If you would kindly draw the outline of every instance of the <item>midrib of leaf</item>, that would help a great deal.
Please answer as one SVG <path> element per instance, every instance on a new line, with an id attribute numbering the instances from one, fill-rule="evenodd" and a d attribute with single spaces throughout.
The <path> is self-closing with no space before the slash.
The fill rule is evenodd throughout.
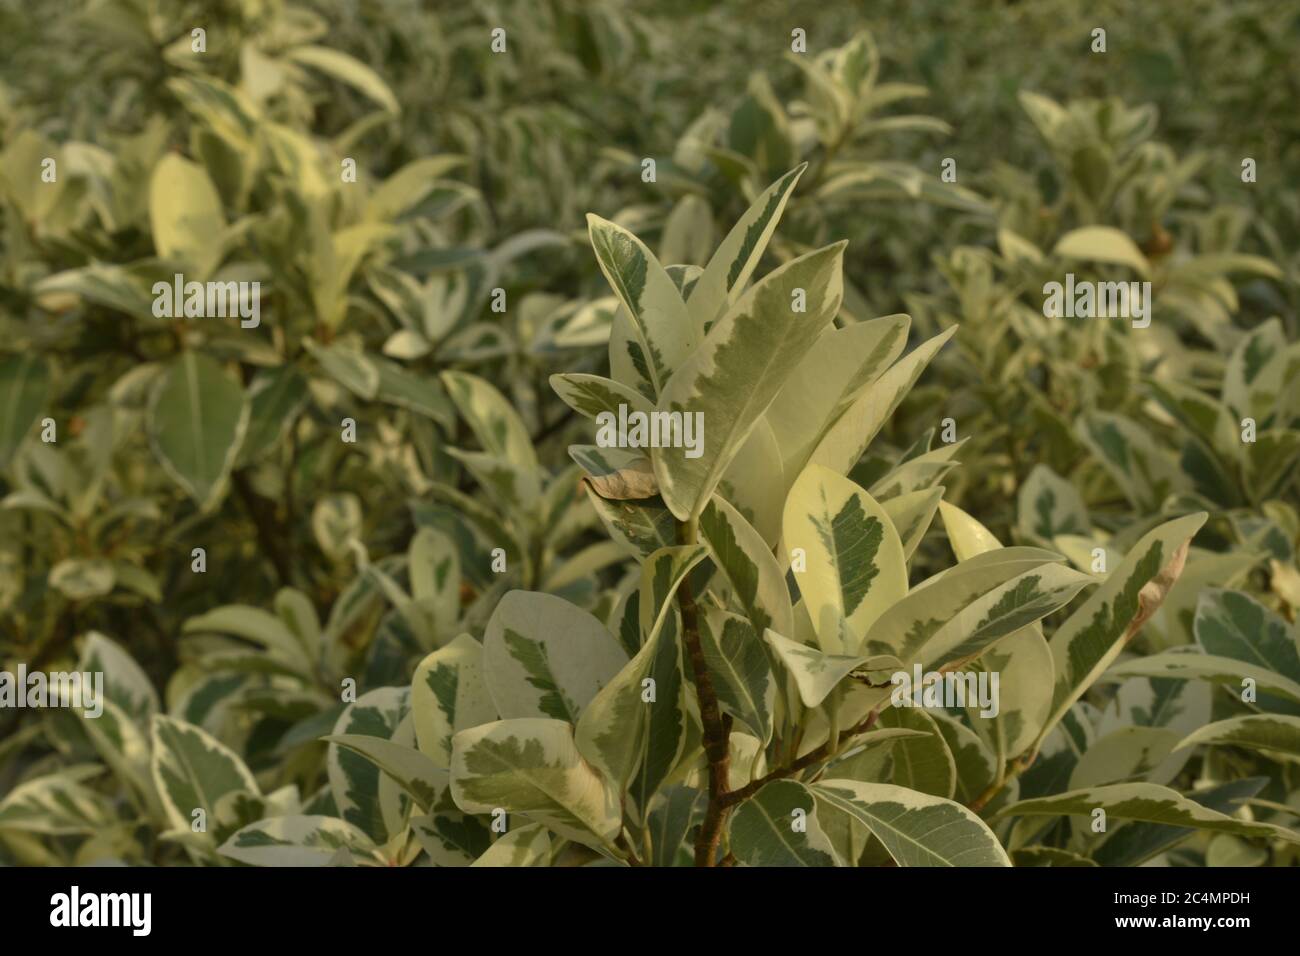
<path id="1" fill-rule="evenodd" d="M 855 803 L 850 802 L 826 790 L 822 790 L 821 794 L 834 803 L 840 804 L 840 809 L 855 816 L 866 816 L 876 824 L 920 850 L 926 857 L 934 859 L 944 866 L 952 867 L 954 864 L 895 826 Z M 961 822 L 959 818 L 927 832 L 931 835 L 937 834 L 946 828 Z M 923 811 L 928 808 L 919 806 L 918 810 Z M 908 808 L 904 807 L 904 813 Z"/>
<path id="2" fill-rule="evenodd" d="M 758 811 L 757 815 L 762 823 L 776 837 L 778 842 L 795 858 L 802 860 L 803 858 L 794 842 L 788 838 L 786 833 L 781 832 L 786 828 L 777 825 L 774 819 L 761 807 L 755 807 Z M 820 852 L 809 846 L 803 848 L 814 853 Z"/>

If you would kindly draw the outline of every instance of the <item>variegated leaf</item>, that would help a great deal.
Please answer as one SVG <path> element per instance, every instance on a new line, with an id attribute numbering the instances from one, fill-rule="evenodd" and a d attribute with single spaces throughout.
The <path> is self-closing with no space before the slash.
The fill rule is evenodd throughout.
<path id="1" fill-rule="evenodd" d="M 65 772 L 40 777 L 18 784 L 0 802 L 0 833 L 33 833 L 55 836 L 93 834 L 112 827 L 118 822 L 110 799 L 104 794 L 84 784 L 85 773 Z"/>
<path id="2" fill-rule="evenodd" d="M 952 801 L 887 784 L 831 779 L 814 784 L 812 789 L 818 800 L 852 816 L 870 829 L 900 866 L 1011 866 L 1010 860 L 997 838 L 982 820 L 964 807 Z"/>
<path id="3" fill-rule="evenodd" d="M 1287 342 L 1281 323 L 1277 318 L 1272 318 L 1246 333 L 1228 359 L 1223 381 L 1223 401 L 1236 422 L 1246 417 L 1254 418 L 1260 430 L 1268 428 L 1272 425 L 1279 398 L 1283 392 Z"/>
<path id="4" fill-rule="evenodd" d="M 1169 494 L 1185 490 L 1186 482 L 1175 461 L 1141 426 L 1122 416 L 1101 412 L 1090 412 L 1080 417 L 1076 428 L 1079 437 L 1105 467 L 1122 491 L 1136 507 L 1145 511 L 1157 510 Z"/>
<path id="5" fill-rule="evenodd" d="M 712 255 L 702 274 L 695 283 L 687 303 L 692 324 L 702 333 L 739 298 L 758 264 L 778 223 L 788 199 L 807 166 L 806 162 L 788 172 L 765 190 L 738 221 Z"/>
<path id="6" fill-rule="evenodd" d="M 330 865 L 342 851 L 347 851 L 356 861 L 370 865 L 382 865 L 386 863 L 368 836 L 354 826 L 338 818 L 316 815 L 290 815 L 261 820 L 239 830 L 221 846 L 219 852 L 226 857 L 254 866 L 311 867 Z"/>
<path id="7" fill-rule="evenodd" d="M 1060 556 L 1042 549 L 1017 547 L 979 553 L 919 584 L 880 616 L 868 633 L 861 647 L 868 653 L 892 653 L 907 661 L 913 659 L 917 651 L 937 630 L 980 596 L 1016 577 L 1062 560 Z"/>
<path id="8" fill-rule="evenodd" d="M 997 716 L 990 719 L 993 742 L 997 752 L 1007 760 L 1019 756 L 1035 742 L 1051 711 L 1053 688 L 1050 678 L 1054 666 L 1050 650 L 1039 625 L 1024 628 L 1000 641 L 979 658 L 980 669 L 999 675 L 999 708 Z M 967 707 L 967 712 L 975 726 L 980 730 L 980 722 L 975 719 L 978 708 Z"/>
<path id="9" fill-rule="evenodd" d="M 677 521 L 657 496 L 652 498 L 614 500 L 602 498 L 589 483 L 586 488 L 588 498 L 610 536 L 632 554 L 645 556 L 662 547 L 673 545 L 677 538 Z"/>
<path id="10" fill-rule="evenodd" d="M 492 845 L 492 833 L 485 819 L 460 812 L 450 798 L 449 790 L 444 804 L 450 804 L 431 814 L 412 816 L 410 820 L 411 831 L 433 865 L 441 867 L 461 867 L 470 865 Z"/>
<path id="11" fill-rule="evenodd" d="M 979 735 L 956 718 L 945 712 L 936 710 L 928 714 L 934 722 L 952 758 L 956 774 L 953 798 L 964 805 L 971 805 L 994 783 L 1000 765 L 996 754 L 992 752 Z M 967 708 L 973 724 L 985 718 L 978 717 L 979 707 Z"/>
<path id="12" fill-rule="evenodd" d="M 552 854 L 552 843 L 549 832 L 541 824 L 529 824 L 509 831 L 493 843 L 471 866 L 476 867 L 512 867 L 549 866 Z"/>
<path id="13" fill-rule="evenodd" d="M 861 656 L 825 653 L 817 648 L 788 639 L 769 629 L 763 637 L 796 683 L 801 700 L 808 707 L 818 707 L 845 677 L 857 671 L 867 672 L 899 669 L 903 665 L 897 658 L 889 655 Z"/>
<path id="14" fill-rule="evenodd" d="M 781 448 L 765 415 L 759 419 L 739 448 L 716 486 L 714 499 L 723 498 L 747 520 L 771 547 L 779 540 L 782 511 L 787 490 L 784 474 L 780 464 Z"/>
<path id="15" fill-rule="evenodd" d="M 537 501 L 541 493 L 541 488 L 538 471 L 525 468 L 506 458 L 491 454 L 447 447 L 446 452 L 465 467 L 488 496 L 505 514 L 526 513 Z"/>
<path id="16" fill-rule="evenodd" d="M 642 644 L 647 643 L 657 634 L 671 608 L 673 596 L 684 579 L 710 552 L 703 544 L 666 547 L 654 552 L 643 562 L 640 581 L 639 621 Z"/>
<path id="17" fill-rule="evenodd" d="M 151 723 L 152 760 L 151 775 L 172 828 L 189 832 L 194 822 L 194 810 L 203 810 L 208 817 L 213 814 L 218 800 L 228 792 L 242 789 L 258 795 L 260 790 L 252 774 L 239 756 L 200 728 L 169 716 L 154 714 Z"/>
<path id="18" fill-rule="evenodd" d="M 522 472 L 535 476 L 540 473 L 540 467 L 527 430 L 512 406 L 498 390 L 482 378 L 464 372 L 446 371 L 441 376 L 444 387 L 485 451 L 490 455 L 505 459 Z"/>
<path id="19" fill-rule="evenodd" d="M 959 463 L 953 459 L 968 439 L 962 439 L 903 461 L 871 486 L 870 493 L 882 502 L 900 496 L 935 487 Z"/>
<path id="20" fill-rule="evenodd" d="M 1081 789 L 1046 797 L 1019 801 L 1008 806 L 998 813 L 999 817 L 1034 815 L 1072 815 L 1091 816 L 1096 809 L 1104 810 L 1108 819 L 1140 821 L 1255 837 L 1281 839 L 1292 844 L 1300 844 L 1300 833 L 1272 824 L 1245 821 L 1211 810 L 1164 786 L 1142 782 L 1135 782 Z"/>
<path id="21" fill-rule="evenodd" d="M 680 448 L 653 449 L 653 460 L 665 503 L 679 520 L 694 519 L 701 513 L 736 452 L 822 330 L 835 318 L 842 295 L 843 242 L 807 254 L 774 270 L 744 296 L 712 327 L 704 340 L 677 369 L 660 394 L 657 411 L 701 415 L 704 429 L 702 455 L 689 459 Z M 806 297 L 806 309 L 795 312 L 791 295 L 802 289 Z"/>
<path id="22" fill-rule="evenodd" d="M 906 396 L 931 360 L 957 330 L 953 327 L 924 342 L 883 374 L 846 408 L 817 444 L 808 461 L 828 468 L 842 475 L 847 475 L 860 458 L 882 426 Z"/>
<path id="23" fill-rule="evenodd" d="M 772 739 L 777 687 L 763 642 L 751 622 L 741 616 L 711 608 L 706 610 L 700 622 L 700 637 L 706 663 L 722 708 L 744 724 L 765 745 Z"/>
<path id="24" fill-rule="evenodd" d="M 444 635 L 451 633 L 460 616 L 460 594 L 461 578 L 459 554 L 453 541 L 446 535 L 430 527 L 422 527 L 416 531 L 409 548 L 408 574 L 413 598 L 432 620 L 440 640 L 445 640 Z"/>
<path id="25" fill-rule="evenodd" d="M 900 787 L 946 799 L 952 798 L 956 790 L 957 780 L 957 768 L 954 757 L 934 718 L 923 709 L 905 705 L 882 708 L 877 724 L 883 729 L 897 729 L 914 731 L 917 735 L 895 740 L 889 751 L 890 782 Z"/>
<path id="26" fill-rule="evenodd" d="M 648 746 L 652 709 L 659 706 L 657 685 L 653 685 L 654 695 L 648 698 L 648 689 L 644 684 L 660 652 L 660 638 L 675 636 L 664 629 L 663 622 L 672 611 L 671 600 L 682 580 L 708 553 L 703 546 L 681 546 L 659 550 L 651 555 L 643 566 L 639 596 L 639 626 L 642 637 L 640 651 L 593 698 L 578 720 L 574 743 L 588 762 L 621 789 L 631 780 L 641 764 Z M 675 706 L 675 700 L 669 699 L 664 706 Z"/>
<path id="27" fill-rule="evenodd" d="M 499 807 L 546 826 L 565 839 L 598 848 L 606 846 L 618 835 L 622 825 L 617 791 L 579 753 L 573 739 L 573 728 L 565 721 L 530 718 L 500 721 L 458 733 L 453 739 L 452 792 L 457 805 L 466 813 L 490 813 Z"/>
<path id="28" fill-rule="evenodd" d="M 940 486 L 897 495 L 879 502 L 883 511 L 887 514 L 897 531 L 902 544 L 905 559 L 909 561 L 930 527 L 945 490 Z"/>
<path id="29" fill-rule="evenodd" d="M 626 405 L 628 414 L 638 412 L 648 415 L 654 410 L 654 405 L 639 392 L 617 381 L 592 374 L 573 373 L 553 374 L 549 380 L 551 387 L 565 404 L 583 416 L 593 419 L 605 411 L 618 418 L 620 405 Z"/>
<path id="30" fill-rule="evenodd" d="M 794 575 L 822 650 L 836 654 L 854 651 L 877 618 L 907 593 L 907 569 L 901 541 L 887 513 L 864 489 L 826 468 L 811 464 L 789 492 L 783 524 L 783 543 L 787 550 L 803 549 L 807 569 Z M 839 622 L 846 624 L 853 643 L 843 642 Z"/>
<path id="31" fill-rule="evenodd" d="M 813 792 L 804 784 L 791 780 L 777 780 L 764 785 L 754 796 L 740 804 L 733 813 L 729 825 L 731 851 L 747 866 L 768 866 L 791 867 L 842 865 L 817 819 L 817 804 Z"/>
<path id="32" fill-rule="evenodd" d="M 1055 632 L 1050 642 L 1056 676 L 1052 714 L 1040 735 L 1040 739 L 1107 668 L 1147 620 L 1157 610 L 1180 573 L 1193 536 L 1208 517 L 1203 512 L 1169 521 L 1147 533 L 1130 551 L 1123 562 Z"/>
<path id="33" fill-rule="evenodd" d="M 86 636 L 77 670 L 83 673 L 103 673 L 103 696 L 115 703 L 143 727 L 152 715 L 158 711 L 160 704 L 158 694 L 149 678 L 131 656 L 118 644 L 99 632 L 92 631 Z"/>
<path id="34" fill-rule="evenodd" d="M 632 233 L 612 222 L 589 213 L 587 219 L 590 237 L 601 270 L 631 319 L 637 342 L 647 360 L 648 380 L 660 393 L 672 374 L 700 342 L 700 332 L 693 324 L 677 287 L 652 252 Z"/>
<path id="35" fill-rule="evenodd" d="M 334 734 L 321 738 L 361 756 L 376 766 L 412 797 L 423 811 L 431 812 L 449 785 L 447 768 L 436 765 L 424 752 L 381 737 L 358 734 Z"/>
<path id="36" fill-rule="evenodd" d="M 1300 651 L 1284 619 L 1245 593 L 1209 587 L 1201 592 L 1196 606 L 1193 635 L 1206 654 L 1231 658 L 1270 669 L 1277 674 L 1300 684 Z"/>
<path id="37" fill-rule="evenodd" d="M 484 646 L 467 634 L 462 634 L 446 646 L 428 655 L 417 666 L 411 682 L 411 710 L 420 751 L 440 767 L 450 767 L 451 739 L 456 732 L 495 720 L 498 716 L 484 680 Z"/>
<path id="38" fill-rule="evenodd" d="M 1106 674 L 1108 681 L 1137 676 L 1155 678 L 1169 678 L 1183 680 L 1203 680 L 1223 685 L 1234 690 L 1239 694 L 1249 680 L 1261 695 L 1274 695 L 1294 704 L 1300 704 L 1300 683 L 1280 675 L 1269 669 L 1230 658 L 1213 655 L 1169 651 L 1142 657 L 1136 657 L 1112 667 Z"/>
<path id="39" fill-rule="evenodd" d="M 1190 734 L 1177 745 L 1178 750 L 1199 745 L 1233 746 L 1264 751 L 1267 755 L 1278 755 L 1293 758 L 1300 758 L 1300 718 L 1283 715 L 1256 714 L 1237 717 L 1211 723 Z"/>
<path id="40" fill-rule="evenodd" d="M 780 633 L 792 633 L 794 629 L 789 591 L 780 567 L 772 552 L 758 532 L 727 502 L 715 496 L 700 516 L 699 534 L 709 546 L 714 562 L 727 578 L 733 592 L 759 635 L 769 627 Z"/>
<path id="41" fill-rule="evenodd" d="M 1101 785 L 1145 779 L 1149 782 L 1163 782 L 1150 779 L 1166 760 L 1178 741 L 1178 734 L 1165 728 L 1130 726 L 1118 728 L 1097 738 L 1082 755 L 1070 774 L 1067 789 L 1073 790 Z"/>
<path id="42" fill-rule="evenodd" d="M 502 598 L 487 625 L 484 641 L 484 666 L 487 686 L 498 713 L 506 718 L 545 717 L 576 723 L 587 703 L 627 664 L 628 657 L 617 641 L 596 618 L 559 597 L 535 592 L 511 591 Z"/>
<path id="43" fill-rule="evenodd" d="M 309 672 L 310 664 L 304 646 L 279 618 L 262 609 L 246 605 L 226 605 L 185 621 L 184 634 L 220 633 L 232 635 L 255 643 L 265 648 L 274 657 L 288 665 Z"/>
<path id="44" fill-rule="evenodd" d="M 1048 545 L 1058 534 L 1087 535 L 1091 530 L 1091 522 L 1085 505 L 1077 489 L 1045 465 L 1040 464 L 1035 466 L 1020 489 L 1018 497 L 1018 528 L 1024 540 Z"/>
<path id="45" fill-rule="evenodd" d="M 766 414 L 781 451 L 783 468 L 790 484 L 801 473 L 818 443 L 838 418 L 898 357 L 906 343 L 910 319 L 902 314 L 883 317 L 825 332 L 792 373 Z"/>
<path id="46" fill-rule="evenodd" d="M 931 670 L 954 669 L 978 657 L 1002 638 L 1042 619 L 1065 606 L 1083 589 L 1096 583 L 1095 577 L 1060 564 L 1046 564 L 997 586 L 977 598 L 944 624 L 927 640 L 909 654 L 909 662 L 918 661 Z"/>
<path id="47" fill-rule="evenodd" d="M 667 867 L 693 864 L 693 855 L 689 850 L 686 838 L 703 811 L 704 795 L 700 789 L 678 785 L 667 789 L 648 816 L 647 826 L 651 834 L 652 852 L 650 863 L 655 866 Z"/>
<path id="48" fill-rule="evenodd" d="M 384 819 L 380 796 L 380 770 L 374 763 L 352 750 L 345 749 L 336 743 L 330 743 L 327 752 L 327 773 L 335 804 L 341 817 L 361 830 L 377 844 L 382 844 L 390 835 Z M 409 706 L 409 690 L 405 688 L 380 688 L 365 693 L 344 709 L 337 719 L 332 731 L 334 735 L 363 735 L 390 740 L 405 716 Z"/>
<path id="49" fill-rule="evenodd" d="M 170 364 L 165 374 L 159 378 L 153 392 L 148 414 L 148 436 L 154 453 L 168 474 L 204 509 L 213 507 L 224 490 L 248 425 L 249 405 L 243 387 L 212 357 L 187 349 Z"/>

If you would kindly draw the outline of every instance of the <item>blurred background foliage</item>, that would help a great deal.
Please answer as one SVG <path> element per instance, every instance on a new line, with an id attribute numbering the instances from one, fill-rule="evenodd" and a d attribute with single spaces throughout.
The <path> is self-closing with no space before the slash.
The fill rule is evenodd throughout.
<path id="1" fill-rule="evenodd" d="M 73 664 L 87 632 L 106 633 L 134 655 L 171 708 L 212 727 L 283 781 L 319 786 L 320 748 L 280 765 L 286 733 L 309 742 L 341 674 L 361 675 L 362 689 L 406 681 L 422 647 L 479 627 L 507 587 L 552 590 L 608 619 L 629 568 L 582 497 L 565 447 L 587 430 L 545 384 L 551 372 L 604 372 L 615 304 L 587 246 L 584 215 L 592 211 L 635 230 L 668 263 L 698 266 L 763 187 L 800 162 L 810 163 L 767 255 L 769 268 L 824 243 L 846 238 L 844 324 L 907 311 L 914 343 L 962 324 L 853 474 L 861 484 L 928 450 L 947 417 L 963 440 L 946 494 L 1005 542 L 1048 544 L 1071 556 L 1128 545 L 1165 516 L 1201 506 L 1212 512 L 1178 591 L 1144 637 L 1156 647 L 1191 644 L 1200 589 L 1239 587 L 1291 623 L 1300 604 L 1296 478 L 1300 447 L 1300 70 L 1300 7 L 1293 3 L 875 2 L 871 3 L 326 0 L 49 0 L 38 7 L 0 2 L 0 629 L 0 659 L 46 667 Z M 253 696 L 231 717 L 184 709 L 204 690 L 254 684 L 256 667 L 220 658 L 242 630 L 194 624 L 217 605 L 310 610 L 329 649 L 293 707 Z M 1150 278 L 1156 303 L 1150 329 L 1043 318 L 1041 285 L 1071 269 L 1082 278 Z M 154 317 L 149 289 L 182 268 L 189 278 L 262 281 L 261 327 Z M 408 552 L 424 527 L 452 541 L 461 578 L 444 620 L 423 636 L 403 601 Z M 528 503 L 499 493 L 464 448 L 491 450 L 483 409 L 510 404 L 541 476 Z M 91 751 L 86 740 L 3 713 L 0 788 Z M 947 564 L 947 545 L 933 532 L 914 561 L 921 578 Z M 1244 415 L 1257 418 L 1262 451 L 1247 463 L 1235 438 Z M 57 159 L 58 183 L 39 183 L 43 158 Z M 168 412 L 204 422 L 203 444 Z M 1094 27 L 1107 29 L 1106 53 L 1089 51 Z M 807 54 L 790 54 L 793 29 L 806 31 Z M 492 572 L 493 547 L 506 549 L 509 572 Z M 338 440 L 344 419 L 358 424 L 355 444 Z M 57 443 L 38 439 L 45 417 L 55 420 Z M 495 27 L 506 28 L 507 52 L 490 50 Z M 1257 182 L 1242 182 L 1243 158 L 1255 160 Z M 206 51 L 192 51 L 193 28 L 206 30 Z"/>

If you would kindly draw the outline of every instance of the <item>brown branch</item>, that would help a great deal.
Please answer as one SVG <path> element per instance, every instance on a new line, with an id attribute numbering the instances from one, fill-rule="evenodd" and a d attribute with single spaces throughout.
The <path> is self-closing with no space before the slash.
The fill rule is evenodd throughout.
<path id="1" fill-rule="evenodd" d="M 1037 750 L 1033 750 L 1010 762 L 1007 772 L 1003 776 L 996 780 L 969 804 L 968 808 L 973 812 L 980 813 L 1004 787 L 1026 769 L 1033 764 L 1037 756 Z"/>
<path id="2" fill-rule="evenodd" d="M 723 803 L 728 808 L 742 802 L 755 794 L 765 785 L 774 780 L 790 777 L 832 756 L 830 740 L 791 762 L 736 790 L 723 794 Z M 878 717 L 879 708 L 872 710 L 862 721 L 842 733 L 839 739 L 844 740 L 866 732 L 871 729 Z"/>

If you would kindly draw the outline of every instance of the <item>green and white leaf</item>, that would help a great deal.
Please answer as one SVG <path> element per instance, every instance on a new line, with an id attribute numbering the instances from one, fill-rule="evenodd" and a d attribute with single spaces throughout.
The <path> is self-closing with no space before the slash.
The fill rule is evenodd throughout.
<path id="1" fill-rule="evenodd" d="M 807 166 L 806 162 L 788 172 L 765 190 L 735 225 L 714 252 L 692 290 L 687 303 L 692 324 L 702 332 L 734 303 L 744 291 L 774 232 L 790 195 Z"/>
<path id="2" fill-rule="evenodd" d="M 647 377 L 657 393 L 661 392 L 672 374 L 695 349 L 700 341 L 700 331 L 693 323 L 676 285 L 651 251 L 632 233 L 621 226 L 590 213 L 587 218 L 590 239 L 601 270 L 630 318 L 637 342 L 646 358 Z"/>
<path id="3" fill-rule="evenodd" d="M 860 459 L 872 440 L 909 392 L 931 360 L 956 332 L 955 326 L 924 342 L 883 374 L 846 408 L 817 444 L 808 463 L 824 466 L 841 475 L 847 475 Z"/>
<path id="4" fill-rule="evenodd" d="M 702 415 L 704 430 L 702 455 L 687 459 L 683 449 L 652 449 L 655 469 L 666 505 L 680 521 L 698 517 L 739 448 L 821 332 L 837 314 L 843 291 L 842 271 L 843 242 L 806 254 L 776 269 L 748 292 L 711 328 L 701 344 L 685 359 L 662 389 L 656 410 L 663 412 Z M 806 293 L 806 309 L 800 313 L 792 309 L 792 295 L 797 288 Z"/>
<path id="5" fill-rule="evenodd" d="M 381 737 L 356 734 L 334 734 L 321 738 L 361 756 L 375 765 L 412 797 L 423 811 L 432 811 L 448 788 L 449 780 L 447 769 L 437 765 L 424 752 Z"/>
<path id="6" fill-rule="evenodd" d="M 549 866 L 553 850 L 551 838 L 546 828 L 540 824 L 530 824 L 509 831 L 494 842 L 490 848 L 470 865 L 474 867 L 510 867 Z"/>
<path id="7" fill-rule="evenodd" d="M 328 777 L 335 804 L 341 817 L 361 830 L 378 845 L 382 845 L 391 835 L 385 822 L 381 798 L 381 773 L 375 763 L 351 749 L 346 749 L 332 741 L 328 747 L 326 764 Z M 332 730 L 334 737 L 364 735 L 389 741 L 408 712 L 409 689 L 388 687 L 369 691 L 347 706 L 338 717 Z"/>
<path id="8" fill-rule="evenodd" d="M 706 665 L 712 678 L 721 707 L 742 723 L 765 745 L 770 742 L 773 732 L 777 687 L 761 635 L 746 618 L 714 608 L 708 608 L 700 619 L 700 637 Z"/>
<path id="9" fill-rule="evenodd" d="M 602 413 L 608 412 L 619 419 L 619 405 L 626 405 L 628 414 L 639 412 L 648 416 L 654 411 L 654 405 L 639 392 L 615 380 L 584 373 L 563 373 L 552 375 L 549 380 L 551 387 L 565 404 L 583 416 L 594 420 Z"/>
<path id="10" fill-rule="evenodd" d="M 448 371 L 442 373 L 441 379 L 449 395 L 484 450 L 491 455 L 505 459 L 526 474 L 537 475 L 541 470 L 528 431 L 511 404 L 498 390 L 482 378 L 464 372 Z"/>
<path id="11" fill-rule="evenodd" d="M 1103 809 L 1110 820 L 1130 820 L 1256 837 L 1281 839 L 1294 844 L 1300 844 L 1300 833 L 1272 824 L 1246 821 L 1206 808 L 1169 788 L 1145 782 L 1134 782 L 1082 789 L 1056 795 L 1016 802 L 1001 810 L 996 816 L 1003 817 L 1034 815 L 1078 815 L 1091 816 L 1095 809 Z"/>
<path id="12" fill-rule="evenodd" d="M 906 343 L 910 319 L 900 313 L 824 332 L 787 380 L 766 414 L 781 451 L 783 468 L 790 484 L 801 473 L 819 442 L 838 418 L 898 357 Z"/>
<path id="13" fill-rule="evenodd" d="M 930 528 L 945 491 L 943 485 L 898 495 L 879 502 L 883 510 L 890 519 L 897 531 L 902 544 L 905 559 L 909 561 Z"/>
<path id="14" fill-rule="evenodd" d="M 628 657 L 616 639 L 596 618 L 559 597 L 535 592 L 511 591 L 502 598 L 486 626 L 483 661 L 487 686 L 498 713 L 505 718 L 547 717 L 576 724 L 584 708 L 628 662 Z"/>
<path id="15" fill-rule="evenodd" d="M 901 541 L 888 514 L 864 489 L 826 468 L 811 464 L 789 492 L 783 524 L 783 545 L 791 553 L 798 547 L 806 554 L 806 570 L 794 575 L 821 648 L 832 654 L 852 652 L 877 618 L 907 593 L 907 568 Z M 847 644 L 841 636 L 841 620 L 854 641 Z"/>
<path id="16" fill-rule="evenodd" d="M 583 759 L 573 741 L 573 728 L 564 721 L 532 718 L 500 721 L 458 733 L 453 739 L 452 793 L 457 805 L 466 813 L 490 813 L 499 807 L 544 825 L 563 838 L 597 848 L 605 847 L 619 834 L 622 824 L 618 794 L 612 785 Z"/>
<path id="17" fill-rule="evenodd" d="M 714 562 L 726 577 L 734 594 L 759 635 L 769 627 L 780 633 L 792 633 L 794 629 L 790 595 L 780 565 L 762 537 L 729 503 L 715 496 L 699 518 L 699 534 L 708 545 Z"/>
<path id="18" fill-rule="evenodd" d="M 195 818 L 194 811 L 202 809 L 209 818 L 213 815 L 218 801 L 227 793 L 241 789 L 260 795 L 260 787 L 240 757 L 201 728 L 169 716 L 155 714 L 151 720 L 151 741 L 152 747 L 151 776 L 159 794 L 169 823 L 176 829 L 190 831 Z"/>
<path id="19" fill-rule="evenodd" d="M 370 839 L 356 827 L 338 818 L 318 815 L 290 815 L 266 819 L 250 824 L 234 834 L 218 849 L 222 855 L 246 864 L 258 866 L 312 867 L 329 865 L 345 850 L 360 862 L 372 865 L 382 865 L 386 863 Z"/>
<path id="20" fill-rule="evenodd" d="M 757 793 L 736 808 L 729 822 L 730 848 L 739 861 L 749 866 L 803 867 L 808 866 L 837 866 L 841 863 L 817 820 L 817 803 L 813 792 L 804 784 L 790 780 L 777 780 L 764 785 Z"/>
<path id="21" fill-rule="evenodd" d="M 1061 561 L 1060 555 L 1039 548 L 1015 547 L 978 553 L 920 583 L 881 615 L 868 633 L 862 647 L 867 653 L 892 653 L 905 660 L 914 660 L 917 651 L 946 623 L 981 596 L 1015 578 Z"/>
<path id="22" fill-rule="evenodd" d="M 1263 751 L 1267 754 L 1300 759 L 1300 718 L 1285 715 L 1257 714 L 1237 717 L 1215 722 L 1201 728 L 1188 736 L 1177 745 L 1178 749 L 1199 745 L 1232 746 Z"/>
<path id="23" fill-rule="evenodd" d="M 497 719 L 497 712 L 488 691 L 484 676 L 482 645 L 467 634 L 461 634 L 446 646 L 428 655 L 417 666 L 411 682 L 411 705 L 414 725 L 420 751 L 440 767 L 450 767 L 452 736 L 457 732 Z"/>
<path id="24" fill-rule="evenodd" d="M 1158 608 L 1180 573 L 1192 538 L 1208 517 L 1202 512 L 1164 523 L 1142 537 L 1121 563 L 1073 614 L 1057 629 L 1049 643 L 1054 663 L 1055 683 L 1052 714 L 1040 735 L 1040 740 L 1112 663 L 1129 641 Z"/>
<path id="25" fill-rule="evenodd" d="M 1300 704 L 1300 684 L 1263 667 L 1220 656 L 1192 653 L 1181 653 L 1172 650 L 1143 657 L 1136 657 L 1112 667 L 1105 675 L 1107 680 L 1117 680 L 1135 676 L 1187 680 L 1205 680 L 1228 687 L 1240 695 L 1249 680 L 1259 694 L 1275 695 L 1295 704 Z"/>
<path id="26" fill-rule="evenodd" d="M 103 673 L 105 697 L 115 703 L 143 726 L 160 707 L 158 694 L 149 678 L 132 657 L 118 644 L 97 631 L 91 631 L 86 636 L 77 670 L 84 673 Z"/>
<path id="27" fill-rule="evenodd" d="M 1035 466 L 1020 489 L 1018 497 L 1018 529 L 1023 539 L 1049 545 L 1058 534 L 1087 535 L 1091 530 L 1091 521 L 1081 496 L 1076 488 L 1045 465 L 1040 464 Z"/>
<path id="28" fill-rule="evenodd" d="M 800 697 L 806 707 L 818 707 L 844 678 L 855 671 L 871 672 L 896 669 L 902 666 L 898 658 L 888 655 L 862 656 L 826 653 L 815 647 L 786 638 L 769 629 L 763 637 L 796 683 Z"/>
<path id="29" fill-rule="evenodd" d="M 18 784 L 0 802 L 0 834 L 33 833 L 52 836 L 75 835 L 91 835 L 113 827 L 119 822 L 109 797 L 82 782 L 89 774 L 66 770 L 59 773 L 40 777 Z"/>
<path id="30" fill-rule="evenodd" d="M 849 814 L 871 830 L 900 866 L 1010 866 L 1011 862 L 998 839 L 981 819 L 964 807 L 952 801 L 887 784 L 831 779 L 819 782 L 811 788 L 819 801 Z"/>
<path id="31" fill-rule="evenodd" d="M 1093 576 L 1061 564 L 1047 564 L 995 587 L 970 603 L 909 655 L 909 662 L 918 661 L 931 670 L 955 669 L 978 657 L 999 640 L 1043 619 L 1068 604 L 1082 589 L 1097 583 Z"/>

